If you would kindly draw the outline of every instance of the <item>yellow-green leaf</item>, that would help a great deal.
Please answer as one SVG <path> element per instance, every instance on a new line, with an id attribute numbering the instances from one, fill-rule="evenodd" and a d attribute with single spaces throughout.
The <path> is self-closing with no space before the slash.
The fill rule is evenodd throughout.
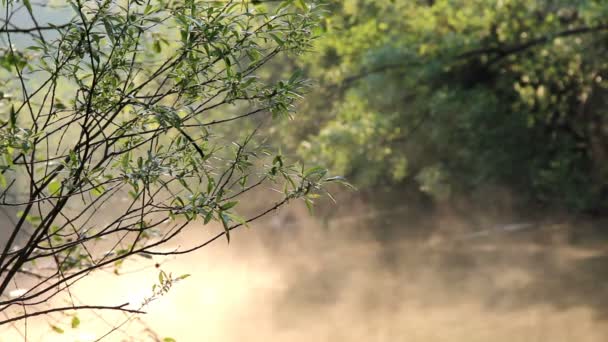
<path id="1" fill-rule="evenodd" d="M 306 11 L 308 10 L 308 8 L 304 0 L 297 0 L 296 3 L 297 7 L 298 7 L 303 10 Z"/>
<path id="2" fill-rule="evenodd" d="M 51 195 L 53 195 L 58 194 L 61 188 L 61 184 L 59 181 L 55 180 L 54 180 L 50 182 L 48 186 L 48 189 Z"/>
<path id="3" fill-rule="evenodd" d="M 32 5 L 31 4 L 30 0 L 23 0 L 23 2 L 25 6 L 29 12 L 29 13 L 33 13 Z"/>
<path id="4" fill-rule="evenodd" d="M 59 334 L 63 334 L 64 332 L 64 330 L 57 326 L 53 325 L 51 325 L 51 329 L 55 332 Z"/>
<path id="5" fill-rule="evenodd" d="M 74 329 L 78 328 L 79 324 L 80 326 L 80 321 L 78 317 L 76 316 L 75 315 L 72 319 L 71 323 L 71 327 Z"/>
<path id="6" fill-rule="evenodd" d="M 100 185 L 94 188 L 90 191 L 92 195 L 98 197 L 102 195 L 105 191 L 105 188 L 102 186 Z"/>

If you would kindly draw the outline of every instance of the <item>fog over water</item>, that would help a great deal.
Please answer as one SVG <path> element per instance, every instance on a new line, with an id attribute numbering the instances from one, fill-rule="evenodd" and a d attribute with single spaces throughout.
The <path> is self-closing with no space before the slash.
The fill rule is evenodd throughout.
<path id="1" fill-rule="evenodd" d="M 107 341 L 160 341 L 167 336 L 179 341 L 392 341 L 396 340 L 419 341 L 604 341 L 608 338 L 608 286 L 605 278 L 608 254 L 600 223 L 568 218 L 555 218 L 517 225 L 503 219 L 475 214 L 476 219 L 490 228 L 470 227 L 471 222 L 449 210 L 435 213 L 432 220 L 402 208 L 389 208 L 374 215 L 374 209 L 361 204 L 353 204 L 337 213 L 340 219 L 322 220 L 323 215 L 312 217 L 296 205 L 253 226 L 236 232 L 228 246 L 224 239 L 189 255 L 167 258 L 136 258 L 124 265 L 118 277 L 110 271 L 96 273 L 78 283 L 72 290 L 73 297 L 88 304 L 118 305 L 126 302 L 137 303 L 150 294 L 152 284 L 157 282 L 159 268 L 176 276 L 187 273 L 192 276 L 174 285 L 168 294 L 145 307 L 147 314 L 131 321 L 107 337 Z M 101 316 L 80 312 L 81 325 L 76 329 L 70 328 L 70 315 L 30 319 L 28 341 L 90 341 L 111 327 L 124 321 L 125 314 L 99 312 Z M 205 237 L 211 227 L 196 227 L 189 234 L 166 248 L 188 245 Z M 15 327 L 0 327 L 0 342 L 22 340 Z M 51 323 L 65 330 L 62 335 L 52 331 Z"/>

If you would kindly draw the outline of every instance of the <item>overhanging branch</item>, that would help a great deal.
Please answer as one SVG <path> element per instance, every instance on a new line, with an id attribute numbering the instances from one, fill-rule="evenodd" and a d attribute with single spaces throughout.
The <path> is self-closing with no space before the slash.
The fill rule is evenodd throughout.
<path id="1" fill-rule="evenodd" d="M 0 325 L 17 321 L 24 319 L 29 318 L 36 316 L 48 314 L 55 312 L 60 312 L 72 310 L 113 310 L 132 313 L 138 313 L 140 314 L 145 313 L 144 311 L 132 309 L 124 308 L 130 304 L 126 303 L 121 305 L 115 306 L 77 306 L 61 307 L 40 311 L 25 314 L 1 321 L 0 320 Z"/>

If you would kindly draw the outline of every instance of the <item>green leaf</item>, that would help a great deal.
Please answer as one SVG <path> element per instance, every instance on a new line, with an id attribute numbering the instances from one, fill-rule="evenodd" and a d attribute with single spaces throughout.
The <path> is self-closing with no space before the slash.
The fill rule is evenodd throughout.
<path id="1" fill-rule="evenodd" d="M 286 8 L 290 5 L 291 1 L 284 1 L 282 2 L 281 2 L 277 8 L 277 12 L 279 12 L 284 9 Z"/>
<path id="2" fill-rule="evenodd" d="M 212 220 L 213 216 L 213 211 L 210 211 L 205 215 L 204 220 L 204 224 L 207 224 Z"/>
<path id="3" fill-rule="evenodd" d="M 357 190 L 355 186 L 354 186 L 348 182 L 347 182 L 345 178 L 341 176 L 333 176 L 335 177 L 330 177 L 324 180 L 324 182 L 335 182 L 344 186 L 352 190 Z"/>
<path id="4" fill-rule="evenodd" d="M 130 154 L 128 153 L 124 153 L 121 159 L 121 164 L 122 168 L 126 170 L 128 168 L 130 161 Z"/>
<path id="5" fill-rule="evenodd" d="M 27 215 L 25 218 L 26 221 L 33 225 L 36 225 L 41 222 L 42 218 L 39 216 L 37 216 Z M 18 218 L 22 218 L 24 214 L 24 211 L 20 211 L 16 213 Z"/>
<path id="6" fill-rule="evenodd" d="M 33 11 L 32 6 L 30 0 L 23 0 L 23 2 L 25 6 L 30 14 L 33 14 Z"/>
<path id="7" fill-rule="evenodd" d="M 63 334 L 64 332 L 64 330 L 59 327 L 55 325 L 50 325 L 51 329 L 55 332 L 59 334 Z"/>
<path id="8" fill-rule="evenodd" d="M 153 256 L 150 254 L 143 252 L 139 253 L 137 255 L 147 259 L 153 259 Z"/>
<path id="9" fill-rule="evenodd" d="M 301 9 L 305 11 L 309 10 L 308 9 L 308 8 L 304 0 L 297 0 L 296 2 L 296 6 Z"/>
<path id="10" fill-rule="evenodd" d="M 98 186 L 94 188 L 90 191 L 92 195 L 98 197 L 102 195 L 105 191 L 105 188 L 103 186 L 99 185 Z"/>
<path id="11" fill-rule="evenodd" d="M 60 230 L 60 226 L 56 225 L 52 225 L 50 231 L 51 234 L 55 234 L 56 233 Z"/>
<path id="12" fill-rule="evenodd" d="M 77 164 L 78 162 L 78 157 L 74 150 L 70 150 L 69 153 L 69 158 L 72 164 Z"/>
<path id="13" fill-rule="evenodd" d="M 162 50 L 160 43 L 160 41 L 159 40 L 155 40 L 153 44 L 153 48 L 156 53 L 160 53 Z"/>
<path id="14" fill-rule="evenodd" d="M 17 117 L 14 107 L 14 105 L 11 105 L 10 114 L 9 112 L 10 118 L 9 117 L 10 128 L 14 128 L 16 127 Z"/>
<path id="15" fill-rule="evenodd" d="M 222 212 L 220 212 L 219 215 L 221 221 L 224 229 L 228 244 L 229 242 L 230 244 L 230 238 L 229 219 L 227 215 L 226 215 Z"/>
<path id="16" fill-rule="evenodd" d="M 129 190 L 128 192 L 129 196 L 133 199 L 137 199 L 139 196 L 139 192 L 134 192 L 136 191 Z"/>
<path id="17" fill-rule="evenodd" d="M 261 56 L 260 52 L 254 49 L 252 50 L 247 50 L 246 52 L 248 56 L 251 60 L 253 62 L 258 62 L 256 61 L 260 60 Z"/>
<path id="18" fill-rule="evenodd" d="M 231 214 L 227 214 L 232 220 L 237 222 L 242 225 L 248 228 L 250 227 L 245 218 L 242 217 L 238 215 L 230 213 Z"/>
<path id="19" fill-rule="evenodd" d="M 304 173 L 304 177 L 307 178 L 314 175 L 318 175 L 316 174 L 323 176 L 327 173 L 327 170 L 325 168 L 318 166 L 316 166 L 305 171 Z"/>
<path id="20" fill-rule="evenodd" d="M 6 188 L 7 186 L 7 182 L 5 177 L 1 172 L 0 174 L 0 187 L 2 188 Z"/>
<path id="21" fill-rule="evenodd" d="M 163 342 L 176 342 L 176 340 L 170 337 L 165 337 L 163 340 Z"/>
<path id="22" fill-rule="evenodd" d="M 149 4 L 147 4 L 144 10 L 144 15 L 147 15 L 151 13 L 153 9 L 153 7 Z"/>
<path id="23" fill-rule="evenodd" d="M 215 187 L 215 182 L 214 178 L 210 177 L 208 177 L 207 189 L 207 193 L 211 193 Z"/>
<path id="24" fill-rule="evenodd" d="M 50 182 L 48 186 L 48 189 L 51 195 L 58 194 L 61 189 L 61 184 L 59 181 L 55 180 L 54 180 Z"/>
<path id="25" fill-rule="evenodd" d="M 296 82 L 296 81 L 302 77 L 302 71 L 303 70 L 299 69 L 292 74 L 289 80 L 289 83 L 292 84 Z"/>
<path id="26" fill-rule="evenodd" d="M 80 321 L 78 317 L 76 316 L 74 316 L 71 321 L 71 327 L 74 329 L 78 328 L 80 324 Z"/>
<path id="27" fill-rule="evenodd" d="M 223 210 L 228 210 L 234 207 L 238 204 L 238 201 L 231 201 L 233 202 L 228 202 L 224 204 L 220 207 Z"/>
<path id="28" fill-rule="evenodd" d="M 279 37 L 275 34 L 274 33 L 270 33 L 271 38 L 280 46 L 282 46 L 284 45 L 284 41 Z"/>
<path id="29" fill-rule="evenodd" d="M 176 278 L 176 280 L 182 280 L 187 278 L 191 276 L 190 274 L 184 274 Z"/>
<path id="30" fill-rule="evenodd" d="M 314 213 L 314 207 L 313 209 L 314 203 L 311 199 L 307 198 L 304 198 L 305 203 L 308 210 L 311 215 Z"/>
<path id="31" fill-rule="evenodd" d="M 113 28 L 111 23 L 106 18 L 102 18 L 103 23 L 107 33 L 107 37 L 114 43 L 115 42 L 115 38 Z"/>

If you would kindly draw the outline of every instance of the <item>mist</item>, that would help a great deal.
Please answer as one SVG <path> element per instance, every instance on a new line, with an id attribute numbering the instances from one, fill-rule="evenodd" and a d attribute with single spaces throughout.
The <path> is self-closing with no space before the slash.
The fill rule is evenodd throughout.
<path id="1" fill-rule="evenodd" d="M 119 305 L 128 301 L 132 306 L 144 300 L 157 280 L 159 269 L 174 275 L 191 274 L 188 278 L 173 285 L 169 293 L 144 307 L 147 314 L 133 317 L 120 313 L 78 313 L 81 323 L 75 330 L 69 327 L 70 315 L 29 319 L 29 341 L 93 341 L 114 327 L 120 327 L 105 338 L 110 341 L 163 341 L 167 336 L 179 341 L 389 341 L 397 337 L 414 341 L 604 341 L 608 335 L 605 319 L 608 288 L 605 284 L 606 238 L 600 231 L 601 222 L 554 216 L 549 220 L 510 221 L 494 213 L 472 213 L 462 216 L 454 209 L 436 210 L 432 213 L 406 207 L 379 209 L 363 202 L 351 199 L 333 208 L 333 215 L 309 215 L 305 208 L 296 204 L 234 234 L 229 245 L 224 239 L 191 254 L 168 258 L 136 258 L 126 262 L 117 275 L 110 271 L 96 272 L 77 283 L 68 295 L 87 304 Z M 194 226 L 190 232 L 167 248 L 184 247 L 209 236 L 220 227 Z M 16 327 L 2 327 L 1 341 L 12 341 L 20 338 Z M 50 325 L 62 327 L 64 334 L 55 333 Z M 474 220 L 486 228 L 471 226 Z"/>

